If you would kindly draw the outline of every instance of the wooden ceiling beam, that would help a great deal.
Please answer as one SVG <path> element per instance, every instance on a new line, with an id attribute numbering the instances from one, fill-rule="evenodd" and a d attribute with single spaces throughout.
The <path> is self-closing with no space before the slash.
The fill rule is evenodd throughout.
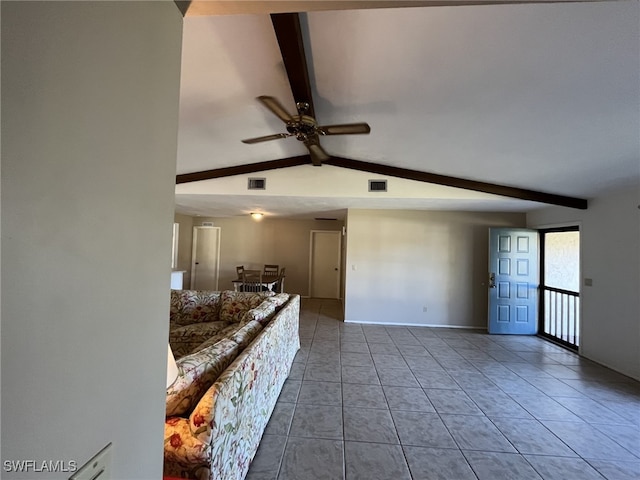
<path id="1" fill-rule="evenodd" d="M 302 102 L 309 104 L 306 114 L 315 117 L 311 87 L 303 39 L 298 13 L 285 13 L 281 14 L 272 14 L 271 19 L 277 39 L 295 103 Z"/>
<path id="2" fill-rule="evenodd" d="M 475 191 L 518 199 L 579 209 L 588 209 L 588 201 L 584 199 L 503 185 L 409 169 L 374 163 L 355 160 L 342 157 L 331 156 L 324 164 L 387 176 Z M 311 159 L 308 154 L 284 159 L 254 163 L 177 175 L 175 184 L 179 184 L 260 172 L 276 169 L 311 164 Z"/>
<path id="3" fill-rule="evenodd" d="M 247 174 L 265 171 L 302 165 L 311 163 L 310 155 L 302 155 L 278 160 L 267 161 L 221 168 L 203 171 L 184 174 L 180 174 L 176 176 L 176 184 L 180 184 L 238 175 Z"/>
<path id="4" fill-rule="evenodd" d="M 181 13 L 183 17 L 187 15 L 189 11 L 192 1 L 190 0 L 174 0 L 174 2 L 178 8 Z"/>
<path id="5" fill-rule="evenodd" d="M 455 177 L 397 167 L 386 165 L 349 159 L 341 157 L 332 156 L 323 163 L 325 164 L 388 176 L 464 189 L 542 203 L 580 209 L 588 209 L 588 201 L 584 199 L 554 194 L 514 187 Z"/>
<path id="6" fill-rule="evenodd" d="M 184 2 L 185 6 L 179 6 L 186 16 L 230 15 L 239 14 L 263 14 L 336 10 L 421 7 L 458 6 L 524 4 L 561 3 L 582 3 L 612 1 L 620 0 L 254 0 L 231 1 L 227 0 L 193 0 L 188 2 L 176 1 L 176 4 Z"/>

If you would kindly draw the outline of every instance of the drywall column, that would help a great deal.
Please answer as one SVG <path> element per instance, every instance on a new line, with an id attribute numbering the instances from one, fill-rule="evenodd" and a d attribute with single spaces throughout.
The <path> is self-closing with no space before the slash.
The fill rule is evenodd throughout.
<path id="1" fill-rule="evenodd" d="M 173 218 L 181 44 L 182 16 L 173 2 L 2 2 L 2 273 L 2 478 L 68 479 L 72 462 L 82 465 L 109 442 L 113 442 L 112 475 L 113 479 L 156 479 L 161 478 L 170 274 L 171 230 Z M 6 461 L 52 462 L 55 471 L 8 467 Z"/>

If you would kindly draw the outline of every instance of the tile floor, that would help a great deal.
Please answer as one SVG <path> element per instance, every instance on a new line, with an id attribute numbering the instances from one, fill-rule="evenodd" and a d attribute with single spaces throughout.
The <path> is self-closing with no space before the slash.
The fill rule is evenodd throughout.
<path id="1" fill-rule="evenodd" d="M 357 480 L 479 479 L 483 480 L 546 479 L 551 480 L 640 479 L 640 384 L 537 337 L 491 336 L 479 331 L 420 327 L 391 327 L 342 323 L 338 302 L 303 299 L 300 328 L 301 347 L 246 479 L 251 480 Z"/>

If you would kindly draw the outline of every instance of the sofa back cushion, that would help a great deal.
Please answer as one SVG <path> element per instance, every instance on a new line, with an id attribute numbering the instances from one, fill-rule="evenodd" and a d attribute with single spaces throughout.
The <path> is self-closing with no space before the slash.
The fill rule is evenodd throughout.
<path id="1" fill-rule="evenodd" d="M 171 290 L 170 313 L 170 323 L 172 327 L 189 325 L 189 324 L 205 322 L 213 322 L 219 320 L 220 310 L 220 302 L 221 292 L 215 291 L 179 290 Z"/>
<path id="2" fill-rule="evenodd" d="M 263 327 L 259 322 L 255 321 L 249 321 L 242 325 L 242 327 L 240 328 L 229 337 L 231 340 L 238 344 L 241 350 L 244 350 L 257 336 L 261 332 Z"/>
<path id="3" fill-rule="evenodd" d="M 269 291 L 261 292 L 246 292 L 224 291 L 221 294 L 220 305 L 221 303 L 219 316 L 221 321 L 238 323 L 243 320 L 245 313 L 251 309 L 256 307 L 262 303 L 265 298 L 274 296 L 274 293 Z"/>
<path id="4" fill-rule="evenodd" d="M 276 310 L 275 304 L 271 302 L 263 301 L 260 305 L 247 311 L 244 317 L 244 321 L 254 321 L 264 325 L 269 322 Z"/>
<path id="5" fill-rule="evenodd" d="M 230 365 L 240 352 L 240 348 L 237 343 L 229 339 L 222 339 L 216 343 L 195 353 L 183 357 L 177 360 L 179 375 L 175 382 L 167 389 L 166 404 L 166 416 L 182 415 L 191 411 L 198 402 L 203 394 L 213 383 L 226 368 Z"/>
<path id="6" fill-rule="evenodd" d="M 195 352 L 195 348 L 206 340 L 209 339 L 225 328 L 229 324 L 219 321 L 214 322 L 206 322 L 196 323 L 184 326 L 172 327 L 169 333 L 169 343 L 176 359 Z"/>
<path id="7" fill-rule="evenodd" d="M 289 300 L 290 296 L 290 294 L 286 293 L 280 293 L 266 299 L 269 302 L 274 304 L 277 310 Z"/>
<path id="8" fill-rule="evenodd" d="M 249 310 L 245 315 L 243 321 L 247 322 L 250 321 L 255 321 L 264 326 L 271 320 L 276 312 L 289 299 L 289 294 L 281 293 L 265 299 L 260 305 Z"/>

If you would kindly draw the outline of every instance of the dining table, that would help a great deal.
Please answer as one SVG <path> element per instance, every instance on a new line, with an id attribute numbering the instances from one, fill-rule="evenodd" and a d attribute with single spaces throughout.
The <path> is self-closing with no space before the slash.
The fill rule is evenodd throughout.
<path id="1" fill-rule="evenodd" d="M 282 292 L 284 288 L 284 275 L 262 275 L 262 286 L 269 291 L 274 291 L 274 288 L 278 285 L 280 285 L 280 292 Z M 243 278 L 237 278 L 232 281 L 234 287 L 234 291 L 240 291 L 240 287 L 242 286 L 243 282 Z"/>

